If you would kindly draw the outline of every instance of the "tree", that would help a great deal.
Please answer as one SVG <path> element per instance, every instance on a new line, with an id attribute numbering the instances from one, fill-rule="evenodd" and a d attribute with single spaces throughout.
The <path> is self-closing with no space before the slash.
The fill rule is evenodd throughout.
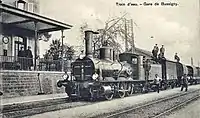
<path id="1" fill-rule="evenodd" d="M 48 57 L 48 55 L 52 55 L 53 56 L 53 60 L 63 59 L 62 58 L 62 51 L 63 53 L 63 58 L 70 60 L 73 59 L 74 54 L 75 52 L 74 47 L 67 44 L 64 44 L 63 47 L 63 52 L 62 49 L 62 44 L 60 40 L 56 39 L 51 41 L 53 42 L 51 43 L 49 48 L 45 54 L 44 53 L 44 58 L 47 59 Z"/>
<path id="2" fill-rule="evenodd" d="M 75 51 L 74 46 L 71 46 L 66 44 L 65 43 L 64 48 L 63 54 L 64 52 L 63 56 L 64 54 L 64 58 L 68 59 L 66 60 L 70 60 L 74 59 L 74 55 Z"/>
<path id="3" fill-rule="evenodd" d="M 127 14 L 126 12 L 123 16 L 110 19 L 105 22 L 105 24 L 104 28 L 100 29 L 98 29 L 99 34 L 94 36 L 92 44 L 93 48 L 93 56 L 95 57 L 99 57 L 99 49 L 103 46 L 107 44 L 115 49 L 115 53 L 121 53 L 125 51 L 131 52 L 130 51 L 134 52 L 135 45 L 134 44 L 134 39 L 133 26 L 133 22 L 136 26 L 137 24 L 130 19 L 129 20 L 125 17 Z M 83 40 L 84 43 L 84 31 L 89 27 L 87 22 L 85 22 L 80 26 L 81 37 Z M 122 48 L 123 46 L 121 42 L 122 42 L 125 41 L 126 48 L 125 50 Z"/>

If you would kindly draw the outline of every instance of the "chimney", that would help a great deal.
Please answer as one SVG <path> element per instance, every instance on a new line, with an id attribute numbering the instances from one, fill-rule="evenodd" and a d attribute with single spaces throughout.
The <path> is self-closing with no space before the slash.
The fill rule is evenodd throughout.
<path id="1" fill-rule="evenodd" d="M 93 34 L 94 35 L 95 33 L 95 35 L 100 33 L 96 32 L 95 32 L 91 30 L 86 30 L 85 33 L 85 55 L 88 57 L 92 58 L 93 57 L 92 48 L 92 42 L 94 38 Z"/>
<path id="2" fill-rule="evenodd" d="M 85 55 L 88 57 L 92 58 L 93 57 L 92 54 L 92 47 L 93 35 L 93 31 L 89 30 L 88 30 L 86 31 L 85 32 Z"/>

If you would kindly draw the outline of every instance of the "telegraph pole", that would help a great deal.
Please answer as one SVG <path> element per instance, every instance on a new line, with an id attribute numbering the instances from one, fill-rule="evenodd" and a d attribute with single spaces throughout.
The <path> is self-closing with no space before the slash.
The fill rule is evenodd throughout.
<path id="1" fill-rule="evenodd" d="M 132 42 L 131 40 L 132 44 L 131 42 L 132 46 L 131 49 L 132 47 L 132 53 L 135 53 L 135 46 L 134 37 L 133 24 L 133 19 L 131 19 L 131 34 Z"/>
<path id="2" fill-rule="evenodd" d="M 127 31 L 127 20 L 125 18 L 125 52 L 128 52 L 128 40 L 127 37 L 128 39 L 127 34 L 128 36 Z"/>
<path id="3" fill-rule="evenodd" d="M 191 56 L 191 64 L 193 67 L 193 58 Z"/>

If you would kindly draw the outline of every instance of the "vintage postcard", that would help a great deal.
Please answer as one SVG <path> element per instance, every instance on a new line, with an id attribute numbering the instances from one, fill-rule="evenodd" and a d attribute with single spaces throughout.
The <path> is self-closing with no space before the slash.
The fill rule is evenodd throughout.
<path id="1" fill-rule="evenodd" d="M 0 0 L 0 105 L 0 118 L 20 118 L 24 117 L 31 118 L 200 118 L 200 112 L 200 20 L 200 0 Z"/>

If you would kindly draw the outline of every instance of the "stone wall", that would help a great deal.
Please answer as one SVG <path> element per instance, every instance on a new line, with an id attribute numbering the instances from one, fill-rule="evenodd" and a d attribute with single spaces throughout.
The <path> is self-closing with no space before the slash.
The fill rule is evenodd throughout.
<path id="1" fill-rule="evenodd" d="M 22 96 L 26 96 L 37 95 L 41 93 L 48 94 L 65 93 L 64 88 L 65 87 L 59 88 L 57 86 L 57 81 L 61 79 L 62 79 L 63 72 L 51 72 L 33 71 L 7 71 L 1 70 L 0 73 L 0 91 L 3 91 L 3 98 L 17 97 Z"/>

